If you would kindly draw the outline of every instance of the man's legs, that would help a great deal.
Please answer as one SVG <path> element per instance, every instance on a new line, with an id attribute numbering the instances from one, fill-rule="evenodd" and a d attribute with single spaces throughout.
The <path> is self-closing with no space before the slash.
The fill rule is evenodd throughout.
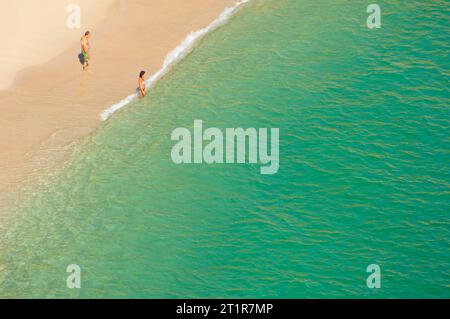
<path id="1" fill-rule="evenodd" d="M 86 71 L 88 67 L 89 63 L 88 56 L 86 52 L 81 53 L 83 54 L 83 71 Z"/>

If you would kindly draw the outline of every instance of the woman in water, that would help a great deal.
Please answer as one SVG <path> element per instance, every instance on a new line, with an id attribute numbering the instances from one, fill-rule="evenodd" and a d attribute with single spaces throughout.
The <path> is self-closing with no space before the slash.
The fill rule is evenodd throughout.
<path id="1" fill-rule="evenodd" d="M 141 71 L 139 75 L 139 86 L 140 96 L 143 97 L 146 95 L 146 86 L 144 77 L 145 73 L 145 71 Z"/>

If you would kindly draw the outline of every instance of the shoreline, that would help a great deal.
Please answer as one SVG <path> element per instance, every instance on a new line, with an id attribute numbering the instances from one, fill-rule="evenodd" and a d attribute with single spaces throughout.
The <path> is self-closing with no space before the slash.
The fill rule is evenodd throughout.
<path id="1" fill-rule="evenodd" d="M 102 122 L 100 115 L 108 105 L 116 105 L 136 84 L 138 70 L 143 69 L 154 76 L 146 81 L 151 85 L 168 71 L 171 65 L 189 53 L 194 42 L 184 50 L 182 55 L 172 60 L 167 66 L 168 52 L 175 52 L 178 45 L 187 39 L 186 35 L 192 34 L 193 30 L 205 30 L 227 8 L 235 6 L 238 0 L 195 0 L 187 4 L 180 0 L 175 0 L 168 4 L 163 0 L 158 0 L 144 4 L 137 0 L 130 0 L 125 3 L 118 0 L 98 28 L 93 29 L 92 63 L 89 71 L 83 74 L 77 58 L 79 44 L 75 43 L 72 47 L 47 63 L 28 68 L 18 73 L 14 87 L 5 91 L 0 91 L 0 104 L 8 107 L 0 109 L 0 165 L 3 169 L 0 175 L 0 192 L 4 193 L 64 162 L 70 152 L 70 145 L 93 132 Z M 139 48 L 131 52 L 130 47 Z M 198 39 L 208 32 L 204 32 Z"/>
<path id="2" fill-rule="evenodd" d="M 171 67 L 188 55 L 190 51 L 196 43 L 209 33 L 223 25 L 239 10 L 241 6 L 249 2 L 251 0 L 239 0 L 234 5 L 224 9 L 218 18 L 211 22 L 208 26 L 188 34 L 181 44 L 167 54 L 161 69 L 152 75 L 149 79 L 145 81 L 147 89 L 149 89 L 162 77 L 169 71 Z M 132 94 L 123 99 L 119 102 L 105 109 L 101 114 L 101 118 L 104 122 L 111 117 L 114 113 L 129 104 L 137 98 L 139 94 Z"/>

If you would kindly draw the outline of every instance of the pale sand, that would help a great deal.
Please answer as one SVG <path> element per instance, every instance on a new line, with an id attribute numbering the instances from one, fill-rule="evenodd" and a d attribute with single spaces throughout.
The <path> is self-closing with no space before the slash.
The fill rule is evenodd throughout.
<path id="1" fill-rule="evenodd" d="M 143 68 L 149 76 L 160 69 L 166 55 L 174 48 L 191 32 L 206 26 L 217 17 L 224 8 L 235 4 L 235 0 L 110 0 L 82 1 L 70 1 L 82 5 L 82 15 L 85 10 L 93 26 L 87 26 L 84 21 L 81 29 L 62 40 L 61 36 L 65 31 L 53 31 L 57 22 L 60 29 L 61 17 L 58 13 L 47 16 L 47 36 L 41 36 L 42 29 L 37 28 L 36 33 L 20 31 L 23 36 L 38 42 L 32 42 L 33 49 L 48 45 L 47 50 L 37 50 L 19 55 L 13 47 L 1 52 L 0 74 L 22 67 L 40 64 L 54 52 L 64 51 L 45 64 L 28 68 L 17 75 L 12 89 L 0 92 L 0 193 L 12 188 L 24 181 L 60 163 L 66 156 L 71 143 L 92 132 L 101 123 L 100 112 L 136 90 L 138 72 Z M 80 37 L 86 28 L 92 31 L 90 72 L 82 73 L 78 58 Z M 22 22 L 28 16 L 43 16 L 34 10 L 20 12 Z M 62 2 L 64 28 L 66 0 L 45 0 L 49 2 Z M 17 21 L 8 14 L 9 27 L 17 27 Z M 18 48 L 23 48 L 23 41 L 15 39 Z M 20 62 L 9 65 L 5 61 L 16 61 Z M 19 1 L 9 1 L 17 7 Z M 55 40 L 49 35 L 58 34 Z"/>
<path id="2" fill-rule="evenodd" d="M 81 8 L 80 15 L 81 29 L 93 28 L 98 25 L 101 20 L 107 17 L 107 12 L 115 0 L 37 0 L 24 0 L 18 1 L 0 0 L 0 29 L 3 33 L 0 49 L 0 64 L 1 68 L 0 79 L 0 91 L 12 87 L 17 72 L 27 67 L 46 63 L 71 47 L 80 37 L 80 30 L 73 27 L 69 28 L 67 24 L 67 20 L 71 21 L 73 9 L 68 5 L 75 3 Z"/>

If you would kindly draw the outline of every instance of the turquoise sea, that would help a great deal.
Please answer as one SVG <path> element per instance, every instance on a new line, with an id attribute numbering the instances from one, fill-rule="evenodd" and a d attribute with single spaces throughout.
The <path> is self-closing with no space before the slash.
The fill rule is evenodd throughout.
<path id="1" fill-rule="evenodd" d="M 218 298 L 391 298 L 450 298 L 450 182 L 449 1 L 377 1 L 382 11 L 382 28 L 369 30 L 366 25 L 368 1 L 318 0 L 253 0 L 222 27 L 202 38 L 191 54 L 179 63 L 154 86 L 149 96 L 119 111 L 93 134 L 78 143 L 65 166 L 21 192 L 21 201 L 8 211 L 15 217 L 0 225 L 0 297 Z M 280 169 L 276 175 L 260 175 L 260 165 L 216 164 L 175 165 L 171 159 L 171 132 L 178 127 L 192 128 L 195 119 L 202 119 L 205 127 L 232 128 L 280 128 Z M 66 288 L 67 265 L 76 264 L 81 267 L 81 289 Z M 381 268 L 381 289 L 368 289 L 366 266 L 377 263 Z"/>

